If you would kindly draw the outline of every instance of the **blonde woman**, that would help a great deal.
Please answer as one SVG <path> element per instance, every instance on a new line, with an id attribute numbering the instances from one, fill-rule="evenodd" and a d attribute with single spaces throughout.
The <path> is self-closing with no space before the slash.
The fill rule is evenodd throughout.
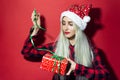
<path id="1" fill-rule="evenodd" d="M 53 80 L 106 80 L 108 75 L 108 72 L 105 67 L 102 63 L 99 54 L 97 53 L 97 49 L 92 46 L 89 42 L 84 32 L 84 31 L 86 28 L 87 24 L 90 20 L 90 16 L 88 16 L 89 10 L 90 10 L 90 6 L 84 5 L 78 6 L 80 5 L 72 5 L 68 10 L 61 13 L 60 20 L 61 28 L 60 32 L 59 37 L 56 42 L 45 44 L 47 45 L 38 45 L 37 48 L 46 49 L 53 51 L 56 55 L 65 57 L 71 64 L 70 68 L 66 74 L 64 76 L 57 74 L 54 75 Z M 33 57 L 40 58 L 45 54 L 48 52 L 39 50 L 35 49 L 29 37 L 26 41 L 22 50 L 22 54 L 26 57 Z M 41 25 L 39 15 L 35 15 L 34 11 L 32 14 L 32 20 L 34 27 L 31 29 L 33 29 L 30 35 L 30 37 L 32 37 L 34 43 L 36 42 L 37 38 L 38 35 L 37 35 L 40 28 L 37 27 Z M 37 26 L 36 23 L 34 20 L 36 18 L 37 20 Z"/>

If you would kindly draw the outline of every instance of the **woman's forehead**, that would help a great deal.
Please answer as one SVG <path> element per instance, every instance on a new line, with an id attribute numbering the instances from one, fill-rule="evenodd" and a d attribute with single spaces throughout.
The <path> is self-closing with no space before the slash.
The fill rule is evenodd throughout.
<path id="1" fill-rule="evenodd" d="M 64 16 L 62 19 L 62 20 L 67 21 L 71 21 L 72 23 L 72 20 L 68 17 Z"/>

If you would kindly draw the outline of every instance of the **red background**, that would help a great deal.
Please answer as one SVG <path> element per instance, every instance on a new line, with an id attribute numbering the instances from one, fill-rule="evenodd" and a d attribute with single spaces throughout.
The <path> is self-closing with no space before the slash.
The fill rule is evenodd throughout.
<path id="1" fill-rule="evenodd" d="M 79 4 L 87 2 L 88 3 L 92 3 L 93 5 L 93 12 L 91 12 L 91 16 L 93 17 L 95 23 L 94 24 L 92 20 L 90 24 L 90 25 L 94 25 L 89 27 L 88 31 L 91 30 L 95 30 L 89 34 L 88 34 L 90 38 L 92 38 L 97 46 L 98 47 L 102 50 L 104 54 L 102 58 L 105 62 L 111 74 L 111 80 L 120 80 L 120 75 L 119 77 L 120 71 L 120 61 L 119 63 L 120 57 L 119 59 L 120 53 L 120 35 L 119 37 L 120 29 L 120 20 L 119 22 L 120 16 L 120 8 L 119 10 L 120 5 L 120 1 L 118 0 L 90 0 L 92 1 L 86 0 L 87 1 L 79 0 L 1 0 L 0 3 L 0 80 L 51 80 L 53 74 L 52 73 L 40 70 L 39 67 L 40 62 L 32 62 L 25 59 L 23 57 L 21 54 L 21 50 L 24 42 L 27 36 L 28 36 L 29 30 L 32 25 L 31 18 L 30 19 L 31 15 L 33 9 L 36 8 L 38 12 L 40 12 L 42 16 L 43 14 L 44 20 L 44 24 L 47 30 L 46 34 L 45 35 L 45 42 L 43 43 L 47 43 L 55 40 L 59 32 L 59 19 L 60 13 L 64 10 L 70 5 L 74 3 L 79 3 Z"/>

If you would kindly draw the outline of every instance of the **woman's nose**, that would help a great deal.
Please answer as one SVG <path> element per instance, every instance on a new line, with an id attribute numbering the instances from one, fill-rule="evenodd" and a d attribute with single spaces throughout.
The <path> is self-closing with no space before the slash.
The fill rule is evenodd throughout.
<path id="1" fill-rule="evenodd" d="M 65 30 L 68 30 L 68 25 L 66 23 L 65 28 Z"/>

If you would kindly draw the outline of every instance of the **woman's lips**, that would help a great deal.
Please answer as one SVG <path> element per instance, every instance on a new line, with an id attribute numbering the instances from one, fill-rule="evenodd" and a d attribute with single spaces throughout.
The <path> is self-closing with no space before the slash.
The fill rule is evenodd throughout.
<path id="1" fill-rule="evenodd" d="M 64 32 L 65 34 L 69 34 L 71 32 Z"/>

